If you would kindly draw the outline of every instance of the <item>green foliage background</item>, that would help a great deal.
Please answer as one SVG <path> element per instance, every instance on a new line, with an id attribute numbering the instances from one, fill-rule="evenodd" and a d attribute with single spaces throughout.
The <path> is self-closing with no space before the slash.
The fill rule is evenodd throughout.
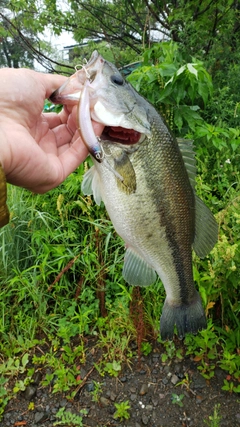
<path id="1" fill-rule="evenodd" d="M 124 252 L 124 243 L 116 234 L 103 206 L 97 207 L 91 198 L 82 196 L 80 188 L 84 173 L 91 165 L 89 159 L 59 187 L 44 195 L 35 195 L 16 187 L 9 186 L 8 197 L 11 219 L 9 224 L 0 231 L 1 248 L 0 307 L 0 351 L 1 357 L 0 372 L 2 376 L 0 383 L 0 415 L 9 398 L 28 384 L 16 381 L 14 391 L 9 384 L 9 378 L 16 378 L 16 372 L 27 372 L 28 356 L 22 361 L 22 354 L 29 355 L 33 364 L 43 364 L 50 367 L 57 378 L 54 391 L 69 391 L 75 383 L 76 373 L 72 367 L 80 357 L 84 360 L 84 335 L 96 336 L 96 345 L 104 348 L 104 359 L 99 369 L 117 376 L 124 361 L 132 357 L 133 353 L 129 344 L 134 341 L 146 351 L 146 342 L 160 341 L 165 361 L 175 356 L 181 358 L 187 353 L 199 361 L 199 369 L 206 378 L 211 378 L 217 365 L 229 373 L 232 381 L 224 384 L 225 390 L 238 392 L 240 332 L 239 318 L 240 208 L 239 164 L 240 134 L 238 114 L 238 102 L 233 93 L 229 96 L 227 105 L 224 101 L 230 92 L 231 82 L 228 87 L 220 84 L 224 77 L 217 77 L 215 87 L 203 61 L 187 55 L 178 43 L 166 42 L 145 50 L 140 66 L 128 77 L 129 81 L 146 97 L 152 102 L 163 116 L 176 136 L 191 138 L 195 144 L 198 173 L 196 181 L 196 191 L 214 213 L 219 225 L 219 241 L 206 259 L 202 260 L 194 255 L 194 278 L 201 294 L 208 318 L 208 329 L 195 336 L 188 336 L 180 350 L 176 341 L 162 344 L 158 334 L 160 313 L 165 297 L 160 280 L 151 287 L 136 291 L 125 283 L 121 275 Z M 49 344 L 49 353 L 45 358 L 33 357 L 35 345 Z M 61 368 L 57 368 L 55 354 L 61 348 L 63 356 Z M 134 308 L 140 306 L 137 319 L 133 316 Z M 44 385 L 48 384 L 52 379 L 51 375 L 44 378 Z M 26 378 L 31 381 L 33 373 L 28 371 Z M 78 346 L 71 344 L 77 339 Z"/>

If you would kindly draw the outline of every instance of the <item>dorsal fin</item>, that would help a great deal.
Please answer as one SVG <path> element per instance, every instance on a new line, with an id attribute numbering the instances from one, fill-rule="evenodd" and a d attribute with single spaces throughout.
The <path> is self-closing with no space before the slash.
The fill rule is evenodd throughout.
<path id="1" fill-rule="evenodd" d="M 210 210 L 199 197 L 195 194 L 195 236 L 193 245 L 193 249 L 200 258 L 204 258 L 212 249 L 216 243 L 218 239 L 218 225 L 211 211 Z M 193 141 L 177 138 L 177 140 L 184 162 L 189 178 L 190 182 L 195 193 L 196 161 L 195 158 L 195 154 L 193 148 Z"/>
<path id="2" fill-rule="evenodd" d="M 181 138 L 177 138 L 177 142 L 180 149 L 185 166 L 189 177 L 189 179 L 193 189 L 195 188 L 196 169 L 196 165 L 195 154 L 193 147 L 193 140 L 183 139 Z"/>

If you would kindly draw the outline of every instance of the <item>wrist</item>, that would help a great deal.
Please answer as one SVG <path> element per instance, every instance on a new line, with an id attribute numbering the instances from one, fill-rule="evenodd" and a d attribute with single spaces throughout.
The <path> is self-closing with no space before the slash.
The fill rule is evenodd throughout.
<path id="1" fill-rule="evenodd" d="M 9 213 L 8 208 L 6 203 L 7 197 L 7 189 L 6 178 L 4 170 L 4 167 L 6 151 L 7 142 L 4 131 L 3 131 L 0 126 L 0 227 L 2 227 L 8 223 L 9 221 Z"/>
<path id="2" fill-rule="evenodd" d="M 10 155 L 11 151 L 9 150 L 9 146 L 8 142 L 7 133 L 5 130 L 5 125 L 3 125 L 0 121 L 0 166 L 2 167 L 2 171 L 4 171 L 4 175 L 6 178 L 6 182 L 7 180 L 7 179 L 9 164 L 11 162 Z"/>

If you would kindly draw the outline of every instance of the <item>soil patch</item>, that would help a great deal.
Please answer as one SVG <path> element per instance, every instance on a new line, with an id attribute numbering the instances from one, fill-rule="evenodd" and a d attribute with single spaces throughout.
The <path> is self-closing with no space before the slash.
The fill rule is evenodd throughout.
<path id="1" fill-rule="evenodd" d="M 80 375 L 83 380 L 74 399 L 70 401 L 66 396 L 70 393 L 52 394 L 52 387 L 43 387 L 40 383 L 46 372 L 41 368 L 35 377 L 35 382 L 27 387 L 25 391 L 17 394 L 16 398 L 9 402 L 0 425 L 2 427 L 17 427 L 21 426 L 34 427 L 42 426 L 51 427 L 55 425 L 95 427 L 114 426 L 140 427 L 144 426 L 153 427 L 196 427 L 213 426 L 235 427 L 240 426 L 240 417 L 239 396 L 221 390 L 226 373 L 220 369 L 216 369 L 214 377 L 210 380 L 205 380 L 200 374 L 197 368 L 198 364 L 189 357 L 185 358 L 181 361 L 173 359 L 170 363 L 161 363 L 161 345 L 156 344 L 154 350 L 147 356 L 132 359 L 130 364 L 125 364 L 117 378 L 107 375 L 101 376 L 95 366 L 98 362 L 101 355 L 95 351 L 95 342 L 90 340 L 88 346 L 86 354 L 86 363 L 80 368 Z M 56 415 L 61 408 L 73 414 L 80 415 L 82 410 L 86 410 L 81 423 L 55 424 L 58 419 Z M 116 409 L 114 404 L 129 401 L 129 419 L 114 419 Z M 216 405 L 221 420 L 219 424 L 210 424 Z M 32 401 L 32 410 L 28 407 Z M 182 381 L 183 385 L 177 385 Z"/>

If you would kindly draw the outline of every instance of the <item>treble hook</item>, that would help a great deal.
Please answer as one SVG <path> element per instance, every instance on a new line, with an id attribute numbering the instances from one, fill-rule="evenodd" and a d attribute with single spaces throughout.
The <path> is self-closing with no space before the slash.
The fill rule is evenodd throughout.
<path id="1" fill-rule="evenodd" d="M 84 64 L 78 64 L 74 67 L 76 72 L 80 70 L 78 69 L 83 69 L 85 71 L 86 75 L 87 78 L 90 79 L 90 75 L 86 68 Z M 86 58 L 84 58 L 83 61 L 85 61 L 86 65 L 87 63 L 88 62 Z"/>

